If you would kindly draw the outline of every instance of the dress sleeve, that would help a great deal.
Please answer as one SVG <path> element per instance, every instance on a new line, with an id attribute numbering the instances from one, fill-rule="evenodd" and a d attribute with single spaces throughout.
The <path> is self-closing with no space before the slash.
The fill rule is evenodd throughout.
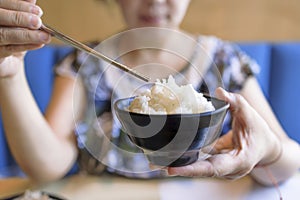
<path id="1" fill-rule="evenodd" d="M 251 58 L 244 52 L 235 44 L 229 42 L 225 42 L 220 40 L 214 57 L 214 61 L 217 67 L 221 77 L 223 84 L 224 88 L 229 91 L 239 93 L 243 88 L 247 79 L 256 75 L 260 70 L 260 68 L 256 61 Z M 231 128 L 231 116 L 228 112 L 223 125 L 222 134 L 227 133 Z"/>
<path id="2" fill-rule="evenodd" d="M 78 74 L 80 63 L 80 58 L 82 53 L 81 53 L 77 50 L 75 50 L 70 53 L 58 63 L 56 65 L 54 69 L 55 75 L 58 76 L 66 77 L 71 78 L 76 78 L 76 77 Z"/>
<path id="3" fill-rule="evenodd" d="M 61 62 L 56 65 L 55 70 L 55 74 L 58 76 L 65 77 L 73 79 L 80 78 L 87 93 L 92 101 L 101 101 L 109 99 L 111 96 L 111 87 L 107 80 L 107 68 L 109 65 L 103 61 L 91 56 L 84 52 L 78 50 L 74 50 L 74 51 L 65 57 Z"/>
<path id="4" fill-rule="evenodd" d="M 80 68 L 86 61 L 87 56 L 88 58 L 88 54 L 82 51 L 80 51 L 76 49 L 75 49 L 70 53 L 60 62 L 56 65 L 54 70 L 56 75 L 61 76 L 72 78 L 74 78 L 78 75 Z M 86 43 L 86 45 L 92 48 L 99 44 L 99 41 L 94 41 Z"/>
<path id="5" fill-rule="evenodd" d="M 236 45 L 232 43 L 228 42 L 220 42 L 218 49 L 215 55 L 215 61 L 221 74 L 223 81 L 224 87 L 228 90 L 232 92 L 239 92 L 243 87 L 248 77 L 255 76 L 261 70 L 256 61 L 251 58 Z"/>

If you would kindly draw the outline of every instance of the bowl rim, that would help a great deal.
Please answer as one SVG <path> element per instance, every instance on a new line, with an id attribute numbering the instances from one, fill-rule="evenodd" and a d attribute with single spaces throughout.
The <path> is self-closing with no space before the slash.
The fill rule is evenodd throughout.
<path id="1" fill-rule="evenodd" d="M 230 104 L 227 102 L 223 100 L 204 94 L 203 96 L 210 100 L 213 99 L 220 102 L 224 103 L 224 106 L 221 107 L 212 111 L 208 111 L 199 113 L 184 113 L 166 114 L 148 114 L 144 113 L 132 112 L 128 110 L 120 109 L 118 106 L 118 104 L 122 101 L 132 99 L 136 98 L 135 97 L 135 96 L 123 98 L 121 98 L 115 101 L 113 106 L 115 110 L 118 110 L 118 112 L 127 113 L 131 114 L 129 115 L 142 116 L 148 116 L 159 117 L 164 116 L 177 118 L 175 117 L 183 117 L 181 116 L 188 117 L 202 117 L 215 115 L 226 110 L 226 112 L 229 108 Z"/>

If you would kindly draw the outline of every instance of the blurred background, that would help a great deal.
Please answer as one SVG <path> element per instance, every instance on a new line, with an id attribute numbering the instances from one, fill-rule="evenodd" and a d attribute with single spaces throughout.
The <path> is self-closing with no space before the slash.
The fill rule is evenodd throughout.
<path id="1" fill-rule="evenodd" d="M 188 13 L 181 27 L 193 33 L 199 33 L 209 35 L 215 35 L 225 40 L 240 41 L 291 41 L 300 40 L 300 0 L 253 0 L 249 1 L 241 0 L 192 0 Z M 44 13 L 43 18 L 44 23 L 48 24 L 76 39 L 81 41 L 102 40 L 110 36 L 123 29 L 123 22 L 119 11 L 113 0 L 107 0 L 108 4 L 98 0 L 39 0 L 38 3 L 43 9 Z M 53 43 L 59 43 L 55 39 Z"/>

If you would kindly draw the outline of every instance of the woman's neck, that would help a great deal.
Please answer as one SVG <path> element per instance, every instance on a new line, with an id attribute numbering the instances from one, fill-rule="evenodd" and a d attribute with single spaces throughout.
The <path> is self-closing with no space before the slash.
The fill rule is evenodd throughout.
<path id="1" fill-rule="evenodd" d="M 145 28 L 141 29 L 137 29 L 128 31 L 119 38 L 118 51 L 118 55 L 120 55 L 120 61 L 132 68 L 149 76 L 153 79 L 160 78 L 165 78 L 172 74 L 176 74 L 189 64 L 189 60 L 192 56 L 197 44 L 196 40 L 192 38 L 184 33 L 174 30 L 155 28 Z M 195 40 L 192 42 L 185 42 L 190 41 Z"/>

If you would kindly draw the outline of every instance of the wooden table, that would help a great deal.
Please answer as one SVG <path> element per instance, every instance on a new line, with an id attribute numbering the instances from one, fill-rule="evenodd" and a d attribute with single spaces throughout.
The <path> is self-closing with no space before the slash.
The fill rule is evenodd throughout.
<path id="1" fill-rule="evenodd" d="M 149 180 L 139 180 L 107 175 L 99 176 L 91 176 L 78 174 L 61 180 L 43 185 L 37 185 L 24 178 L 18 178 L 0 179 L 0 199 L 5 199 L 7 196 L 22 192 L 27 189 L 35 189 L 59 195 L 71 200 L 97 200 L 101 199 L 108 200 L 166 200 L 191 200 L 208 199 L 213 200 L 226 199 L 235 200 L 245 199 L 249 200 L 270 199 L 279 199 L 277 191 L 274 187 L 263 187 L 256 183 L 248 176 L 236 181 L 230 181 L 214 179 L 188 178 L 173 178 Z M 300 198 L 300 173 L 298 173 L 287 182 L 280 186 L 280 189 L 284 200 L 295 200 Z"/>

